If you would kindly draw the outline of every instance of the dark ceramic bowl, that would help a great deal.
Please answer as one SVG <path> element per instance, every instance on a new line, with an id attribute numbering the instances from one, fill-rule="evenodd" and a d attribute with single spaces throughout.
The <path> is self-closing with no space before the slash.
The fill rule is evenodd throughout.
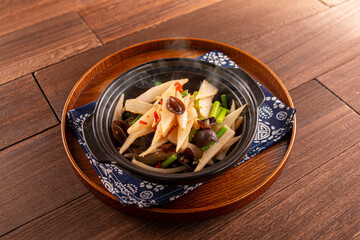
<path id="1" fill-rule="evenodd" d="M 202 182 L 210 179 L 228 170 L 241 160 L 248 150 L 254 140 L 257 128 L 258 116 L 258 108 L 264 100 L 264 95 L 259 87 L 253 79 L 240 69 L 233 69 L 220 67 L 200 60 L 181 58 L 169 58 L 145 63 L 131 69 L 117 77 L 104 91 L 100 97 L 93 113 L 85 122 L 83 130 L 87 145 L 98 162 L 115 164 L 128 173 L 134 176 L 148 181 L 166 184 L 192 184 Z M 119 153 L 115 146 L 111 131 L 111 122 L 114 110 L 121 93 L 125 93 L 125 99 L 135 98 L 153 86 L 156 81 L 166 82 L 167 81 L 182 78 L 189 78 L 189 82 L 185 85 L 185 89 L 189 89 L 192 92 L 199 89 L 201 81 L 205 79 L 218 88 L 220 92 L 214 97 L 217 98 L 222 94 L 227 94 L 229 100 L 234 99 L 237 107 L 247 104 L 247 106 L 242 114 L 244 118 L 242 126 L 238 133 L 243 136 L 237 143 L 233 145 L 225 159 L 213 165 L 196 172 L 167 174 L 154 172 L 140 167 L 133 164 Z"/>

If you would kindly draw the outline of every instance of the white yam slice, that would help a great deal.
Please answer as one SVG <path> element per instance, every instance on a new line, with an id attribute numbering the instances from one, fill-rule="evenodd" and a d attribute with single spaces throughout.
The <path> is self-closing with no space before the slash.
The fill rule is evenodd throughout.
<path id="1" fill-rule="evenodd" d="M 178 131 L 178 127 L 174 127 L 170 133 L 169 133 L 167 137 L 168 141 L 176 145 L 177 143 L 177 137 Z"/>
<path id="2" fill-rule="evenodd" d="M 154 141 L 155 137 L 155 135 L 152 143 L 150 147 L 145 151 L 138 156 L 143 157 L 144 157 L 144 156 L 149 154 L 153 152 L 159 147 L 167 142 L 168 142 L 167 138 L 162 136 L 161 135 L 155 143 Z"/>
<path id="3" fill-rule="evenodd" d="M 120 149 L 119 152 L 121 154 L 126 151 L 131 144 L 139 137 L 143 136 L 150 133 L 154 131 L 155 130 L 151 127 L 149 127 L 144 129 L 143 129 L 137 132 L 130 134 L 126 139 L 126 140 Z"/>
<path id="4" fill-rule="evenodd" d="M 156 130 L 151 144 L 149 148 L 145 151 L 138 156 L 140 156 L 142 157 L 153 152 L 154 151 L 160 146 L 168 141 L 167 137 L 170 132 L 174 127 L 176 123 L 176 121 L 173 121 L 170 125 L 166 132 L 164 134 L 160 133 L 160 129 L 163 122 L 161 120 Z"/>
<path id="5" fill-rule="evenodd" d="M 235 124 L 234 130 L 235 128 L 235 132 L 240 126 L 243 121 L 243 117 L 239 117 L 235 122 L 234 126 Z"/>
<path id="6" fill-rule="evenodd" d="M 124 99 L 124 94 L 121 94 L 121 95 L 117 104 L 115 108 L 113 116 L 112 121 L 118 120 L 122 120 L 122 114 L 124 111 L 123 107 Z"/>
<path id="7" fill-rule="evenodd" d="M 225 157 L 228 151 L 232 145 L 238 141 L 241 137 L 242 136 L 238 136 L 234 137 L 227 142 L 219 152 L 216 156 L 216 159 L 221 160 L 223 160 Z"/>
<path id="8" fill-rule="evenodd" d="M 200 99 L 199 102 L 199 112 L 202 117 L 207 118 L 209 117 L 212 107 L 212 101 L 213 97 L 206 97 L 208 98 Z"/>
<path id="9" fill-rule="evenodd" d="M 230 113 L 234 111 L 235 111 L 236 107 L 235 105 L 235 101 L 233 99 L 232 102 L 230 109 Z"/>
<path id="10" fill-rule="evenodd" d="M 180 115 L 176 115 L 177 120 L 179 127 L 184 129 L 186 126 L 187 124 L 188 114 L 186 110 L 184 113 Z M 176 97 L 179 99 L 184 103 L 185 109 L 187 109 L 190 101 L 190 94 L 186 95 L 183 99 L 181 95 L 177 90 Z"/>
<path id="11" fill-rule="evenodd" d="M 148 110 L 139 120 L 130 127 L 129 127 L 127 131 L 128 133 L 129 134 L 145 129 L 152 125 L 152 124 L 154 117 L 155 106 L 154 106 Z"/>
<path id="12" fill-rule="evenodd" d="M 187 135 L 184 141 L 182 146 L 181 146 L 180 150 L 183 151 L 188 147 L 189 141 L 189 135 Z"/>
<path id="13" fill-rule="evenodd" d="M 198 117 L 197 116 L 196 110 L 194 107 L 194 98 L 191 98 L 189 105 L 187 109 L 188 118 L 187 120 L 187 124 L 185 128 L 182 128 L 178 127 L 177 143 L 176 152 L 177 152 L 181 149 L 184 144 L 184 143 L 188 138 L 192 127 L 194 122 L 194 118 Z"/>
<path id="14" fill-rule="evenodd" d="M 168 132 L 168 129 L 175 118 L 175 114 L 169 111 L 166 106 L 166 102 L 167 102 L 170 96 L 175 96 L 176 89 L 175 88 L 174 84 L 172 84 L 162 95 L 163 102 L 162 105 L 162 110 L 161 115 L 162 113 L 161 120 L 161 125 L 158 126 L 159 130 L 162 135 L 164 135 L 165 132 Z"/>
<path id="15" fill-rule="evenodd" d="M 188 79 L 182 79 L 178 80 L 173 80 L 151 88 L 136 98 L 136 99 L 144 101 L 150 103 L 156 101 L 156 97 L 162 95 L 162 93 L 166 91 L 169 87 L 177 81 L 182 85 L 183 85 L 188 82 Z"/>
<path id="16" fill-rule="evenodd" d="M 225 125 L 230 126 L 234 123 L 246 106 L 248 104 L 245 104 L 231 113 L 230 113 L 224 118 L 223 122 L 215 127 L 215 131 L 216 131 L 221 128 L 221 127 Z"/>
<path id="17" fill-rule="evenodd" d="M 198 92 L 198 95 L 197 95 L 195 100 L 203 99 L 204 98 L 211 97 L 215 96 L 218 91 L 218 89 L 205 80 L 204 80 L 201 85 Z"/>
<path id="18" fill-rule="evenodd" d="M 149 103 L 136 99 L 129 99 L 125 101 L 125 110 L 133 113 L 140 114 L 144 115 L 153 105 Z"/>
<path id="19" fill-rule="evenodd" d="M 173 168 L 156 168 L 145 164 L 139 161 L 134 158 L 133 157 L 132 163 L 136 165 L 145 169 L 150 170 L 155 172 L 164 173 L 175 173 L 184 171 L 188 168 L 185 166 L 181 166 Z"/>
<path id="20" fill-rule="evenodd" d="M 230 109 L 230 113 L 236 110 L 234 109 L 236 108 L 235 106 L 235 102 L 233 99 L 232 102 Z M 235 130 L 235 121 L 230 127 L 232 130 Z"/>
<path id="21" fill-rule="evenodd" d="M 205 151 L 201 159 L 199 159 L 199 163 L 195 170 L 193 171 L 198 171 L 204 168 L 205 165 L 220 151 L 223 147 L 235 134 L 235 132 L 225 125 L 225 126 L 227 129 L 227 130 L 222 136 L 219 140 L 219 141 L 214 143 L 209 149 Z"/>

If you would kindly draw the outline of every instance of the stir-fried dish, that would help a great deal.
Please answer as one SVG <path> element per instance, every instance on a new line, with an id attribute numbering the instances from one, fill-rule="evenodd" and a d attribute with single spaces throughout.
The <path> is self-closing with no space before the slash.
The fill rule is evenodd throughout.
<path id="1" fill-rule="evenodd" d="M 182 79 L 169 81 L 164 83 L 156 82 L 155 86 L 151 88 L 136 98 L 124 101 L 125 96 L 121 95 L 114 112 L 112 124 L 112 133 L 119 146 L 119 153 L 137 165 L 153 171 L 167 173 L 174 173 L 190 171 L 197 171 L 224 159 L 231 146 L 239 140 L 241 136 L 236 136 L 236 131 L 241 124 L 243 119 L 240 115 L 246 105 L 237 108 L 233 99 L 230 106 L 226 94 L 220 95 L 219 101 L 215 101 L 218 89 L 205 80 L 201 84 L 199 90 L 191 93 L 185 87 L 189 79 Z"/>

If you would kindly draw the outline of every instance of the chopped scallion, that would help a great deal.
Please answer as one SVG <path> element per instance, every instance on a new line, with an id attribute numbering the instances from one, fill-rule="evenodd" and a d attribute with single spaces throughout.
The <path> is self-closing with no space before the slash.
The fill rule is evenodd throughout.
<path id="1" fill-rule="evenodd" d="M 164 161 L 162 162 L 160 166 L 161 168 L 165 168 L 175 161 L 177 159 L 177 155 L 176 153 L 174 154 L 169 157 Z"/>

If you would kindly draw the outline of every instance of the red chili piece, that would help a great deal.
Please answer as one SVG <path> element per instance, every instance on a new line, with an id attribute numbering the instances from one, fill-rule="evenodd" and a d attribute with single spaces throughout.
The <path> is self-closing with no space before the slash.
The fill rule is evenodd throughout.
<path id="1" fill-rule="evenodd" d="M 177 89 L 180 93 L 183 92 L 183 86 L 178 82 L 177 82 L 173 85 L 176 87 L 176 91 Z"/>
<path id="2" fill-rule="evenodd" d="M 142 120 L 140 120 L 139 123 L 142 124 L 147 125 L 147 122 L 146 122 Z"/>
<path id="3" fill-rule="evenodd" d="M 154 113 L 155 123 L 157 123 L 159 119 L 159 117 L 156 111 Z"/>
<path id="4" fill-rule="evenodd" d="M 155 168 L 159 168 L 161 166 L 161 162 L 157 162 L 159 163 L 155 166 Z"/>

